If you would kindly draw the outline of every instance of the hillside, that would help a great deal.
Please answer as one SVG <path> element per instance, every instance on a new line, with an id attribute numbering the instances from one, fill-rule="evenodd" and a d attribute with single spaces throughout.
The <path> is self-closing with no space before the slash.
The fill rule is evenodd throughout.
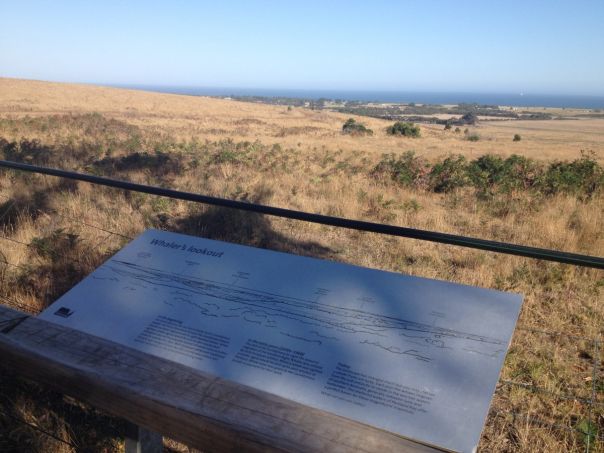
<path id="1" fill-rule="evenodd" d="M 421 125 L 421 138 L 391 137 L 384 132 L 390 122 L 358 116 L 354 118 L 374 131 L 374 136 L 343 135 L 340 128 L 350 115 L 200 97 L 170 95 L 92 86 L 0 79 L 0 157 L 228 198 L 326 214 L 595 255 L 604 256 L 604 119 L 484 122 L 471 130 L 481 137 L 472 143 L 462 133 Z M 0 169 L 0 262 L 2 303 L 37 314 L 142 230 L 152 227 L 376 268 L 525 294 L 525 302 L 481 442 L 482 451 L 499 452 L 585 451 L 587 442 L 604 433 L 604 351 L 602 347 L 604 315 L 602 271 L 411 240 L 393 238 L 216 208 Z M 52 432 L 59 432 L 80 444 L 118 452 L 119 436 L 111 434 L 115 421 L 101 419 L 98 431 L 54 409 L 75 406 L 67 399 L 21 383 L 18 379 L 0 375 L 0 387 L 13 390 L 0 393 L 0 403 Z M 34 435 L 0 416 L 0 428 L 9 447 L 26 441 L 40 451 L 60 451 L 49 439 Z M 513 143 L 516 132 L 523 138 Z M 49 399 L 49 407 L 38 406 Z"/>
<path id="2" fill-rule="evenodd" d="M 361 150 L 374 153 L 401 152 L 412 149 L 430 158 L 459 152 L 471 158 L 490 153 L 509 155 L 514 153 L 541 159 L 560 159 L 577 157 L 581 150 L 592 150 L 600 161 L 604 161 L 604 119 L 582 119 L 562 121 L 499 121 L 485 122 L 469 129 L 482 137 L 479 142 L 468 142 L 463 135 L 443 130 L 443 126 L 429 125 L 422 126 L 422 138 L 410 141 L 388 136 L 385 130 L 392 122 L 365 117 L 354 117 L 376 132 L 370 137 L 352 137 L 341 134 L 342 125 L 351 115 L 305 109 L 297 107 L 289 110 L 285 107 L 203 97 L 166 94 L 86 85 L 56 83 L 0 78 L 0 116 L 36 116 L 71 113 L 97 112 L 108 118 L 118 119 L 150 131 L 163 131 L 180 139 L 217 140 L 231 138 L 236 141 L 260 141 L 266 144 L 278 143 L 282 146 L 294 149 L 323 148 L 347 151 Z M 515 133 L 522 135 L 522 142 L 511 142 Z M 581 114 L 580 110 L 572 110 L 573 115 Z"/>

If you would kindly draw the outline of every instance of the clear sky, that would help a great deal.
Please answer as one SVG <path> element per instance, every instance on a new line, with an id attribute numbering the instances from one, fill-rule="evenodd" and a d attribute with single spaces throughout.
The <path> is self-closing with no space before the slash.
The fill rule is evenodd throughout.
<path id="1" fill-rule="evenodd" d="M 332 1 L 328 0 L 236 1 L 55 1 L 0 0 L 0 76 L 62 81 L 120 84 L 177 85 L 212 87 L 285 88 L 312 89 L 501 92 L 604 95 L 604 0 L 502 0 Z"/>

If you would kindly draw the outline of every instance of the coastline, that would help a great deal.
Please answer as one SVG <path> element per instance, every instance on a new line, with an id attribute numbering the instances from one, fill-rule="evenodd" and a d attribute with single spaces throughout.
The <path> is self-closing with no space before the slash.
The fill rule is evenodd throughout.
<path id="1" fill-rule="evenodd" d="M 163 93 L 197 96 L 229 97 L 287 98 L 311 101 L 326 100 L 332 101 L 337 100 L 351 102 L 389 104 L 403 104 L 414 103 L 419 104 L 442 105 L 475 104 L 508 107 L 524 107 L 594 109 L 604 109 L 604 96 L 553 94 L 507 93 L 438 92 L 418 91 L 323 90 L 253 88 L 174 86 L 126 84 L 99 84 L 105 86 Z"/>

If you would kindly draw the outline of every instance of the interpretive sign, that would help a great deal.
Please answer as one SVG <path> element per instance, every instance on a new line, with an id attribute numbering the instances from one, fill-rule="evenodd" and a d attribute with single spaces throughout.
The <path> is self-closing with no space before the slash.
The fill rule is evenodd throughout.
<path id="1" fill-rule="evenodd" d="M 520 295 L 386 272 L 150 229 L 130 243 L 42 313 L 41 318 L 88 333 L 326 411 L 381 428 L 419 442 L 454 451 L 472 451 L 476 447 L 522 303 Z"/>

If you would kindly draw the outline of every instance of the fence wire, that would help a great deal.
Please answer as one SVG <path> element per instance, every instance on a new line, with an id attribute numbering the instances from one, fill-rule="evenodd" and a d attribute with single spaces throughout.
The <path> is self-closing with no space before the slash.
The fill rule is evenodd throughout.
<path id="1" fill-rule="evenodd" d="M 11 419 L 19 424 L 26 426 L 31 429 L 45 436 L 54 440 L 70 447 L 75 451 L 81 451 L 81 449 L 76 445 L 32 423 L 27 421 L 20 417 L 18 417 L 5 411 L 0 408 L 0 415 Z M 2 447 L 1 443 L 0 447 Z"/>

